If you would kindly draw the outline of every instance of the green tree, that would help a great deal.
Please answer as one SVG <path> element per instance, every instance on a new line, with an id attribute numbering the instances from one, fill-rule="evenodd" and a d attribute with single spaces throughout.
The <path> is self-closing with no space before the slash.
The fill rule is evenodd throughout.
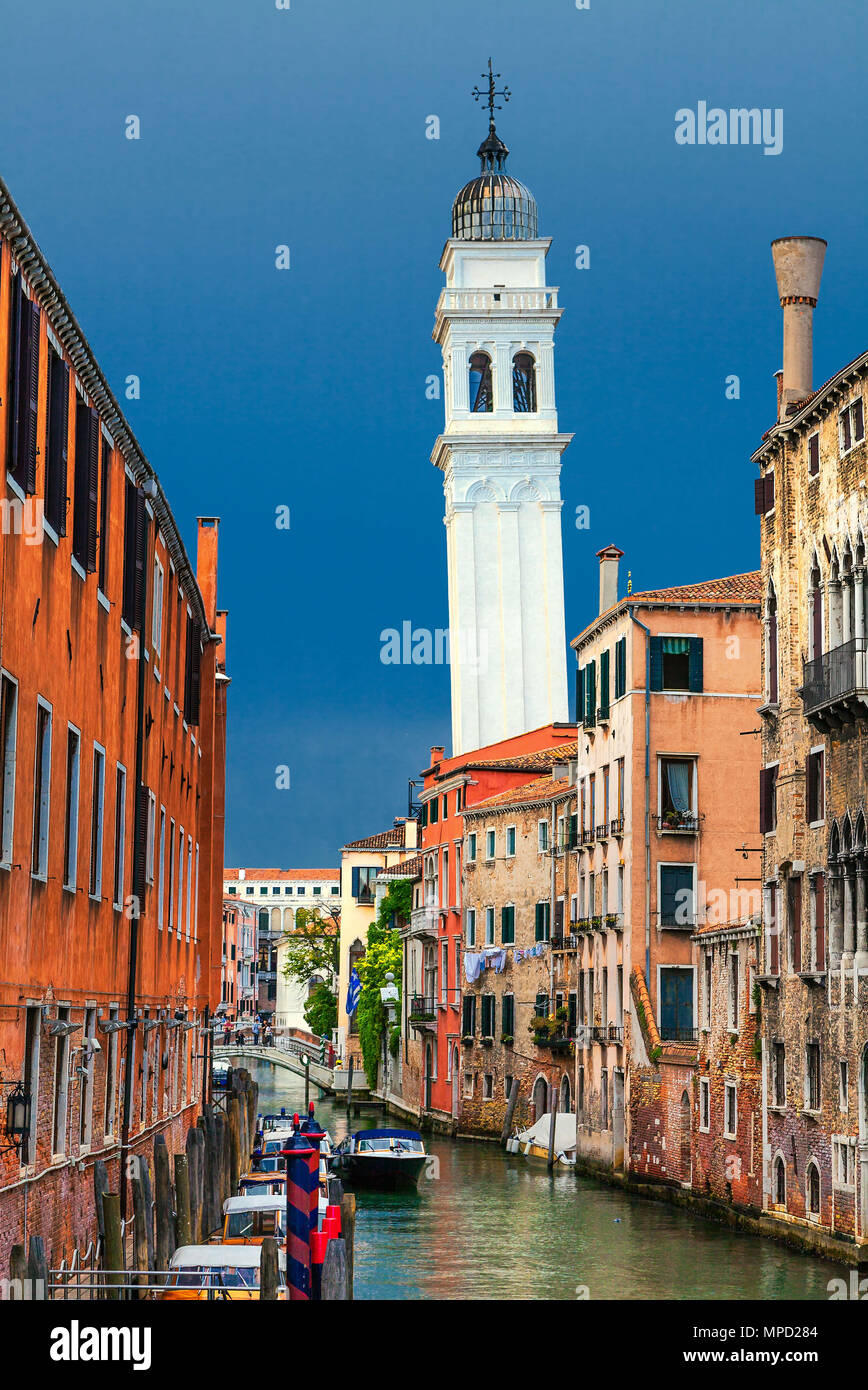
<path id="1" fill-rule="evenodd" d="M 304 1016 L 312 1032 L 319 1037 L 330 1038 L 333 1030 L 337 1025 L 337 996 L 326 984 L 320 983 L 313 990 L 304 1008 Z"/>
<path id="2" fill-rule="evenodd" d="M 283 970 L 284 977 L 306 985 L 314 976 L 324 976 L 327 984 L 332 982 L 338 971 L 339 959 L 339 910 L 330 911 L 318 905 L 313 908 L 301 908 L 296 912 L 294 928 L 284 934 L 280 943 L 285 955 Z"/>
<path id="3" fill-rule="evenodd" d="M 408 879 L 393 882 L 382 901 L 377 920 L 368 928 L 366 956 L 356 964 L 362 986 L 357 1013 L 359 1036 L 366 1076 L 370 1086 L 375 1087 L 383 1037 L 387 1023 L 387 1013 L 379 992 L 386 984 L 386 974 L 392 971 L 398 991 L 397 1012 L 400 1017 L 400 997 L 402 966 L 402 945 L 397 928 L 409 918 L 412 905 L 412 884 Z"/>

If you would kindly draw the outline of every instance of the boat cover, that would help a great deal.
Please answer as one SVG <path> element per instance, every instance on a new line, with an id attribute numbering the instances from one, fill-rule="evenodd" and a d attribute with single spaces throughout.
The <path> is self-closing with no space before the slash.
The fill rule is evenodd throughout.
<path id="1" fill-rule="evenodd" d="M 406 1139 L 421 1140 L 422 1136 L 419 1132 L 401 1129 L 366 1129 L 356 1131 L 352 1137 L 356 1139 L 369 1138 L 378 1138 L 382 1137 L 389 1138 L 401 1138 Z"/>
<path id="2" fill-rule="evenodd" d="M 558 1113 L 556 1119 L 555 1140 L 554 1153 L 568 1152 L 576 1148 L 576 1115 L 571 1113 L 565 1114 Z M 529 1128 L 520 1132 L 517 1137 L 520 1143 L 530 1143 L 547 1150 L 548 1148 L 551 1118 L 551 1113 L 546 1113 Z"/>

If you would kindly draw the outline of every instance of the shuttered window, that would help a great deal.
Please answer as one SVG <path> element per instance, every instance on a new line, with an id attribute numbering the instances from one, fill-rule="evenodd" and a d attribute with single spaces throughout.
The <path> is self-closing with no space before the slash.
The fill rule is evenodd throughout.
<path id="1" fill-rule="evenodd" d="M 144 496 L 132 481 L 127 478 L 126 493 L 124 547 L 124 575 L 122 616 L 128 627 L 142 633 L 144 625 L 145 593 L 145 556 L 147 532 L 147 516 Z"/>
<path id="2" fill-rule="evenodd" d="M 593 727 L 596 722 L 596 662 L 591 662 L 584 668 L 583 677 L 584 692 L 583 721 L 586 726 Z"/>
<path id="3" fill-rule="evenodd" d="M 22 279 L 19 273 L 12 281 L 10 336 L 10 367 L 8 400 L 9 404 L 8 473 L 27 495 L 35 493 L 37 446 L 40 309 L 25 294 Z"/>
<path id="4" fill-rule="evenodd" d="M 608 720 L 609 714 L 610 666 L 610 653 L 607 649 L 600 655 L 600 683 L 599 706 L 599 718 Z"/>
<path id="5" fill-rule="evenodd" d="M 808 443 L 809 471 L 809 476 L 815 476 L 819 473 L 820 467 L 819 436 L 818 432 L 809 437 Z"/>
<path id="6" fill-rule="evenodd" d="M 465 995 L 462 1002 L 462 1032 L 464 1036 L 473 1036 L 475 1033 L 476 1017 L 476 995 Z"/>
<path id="7" fill-rule="evenodd" d="M 66 535 L 66 510 L 67 488 L 69 376 L 68 366 L 52 348 L 49 359 L 48 389 L 49 393 L 44 508 L 45 518 L 57 535 Z"/>
<path id="8" fill-rule="evenodd" d="M 776 827 L 777 816 L 776 797 L 776 787 L 778 768 L 776 764 L 772 767 L 760 769 L 760 833 L 772 832 Z"/>
<path id="9" fill-rule="evenodd" d="M 755 515 L 764 515 L 773 511 L 775 504 L 775 490 L 774 473 L 773 471 L 755 480 L 754 489 Z"/>
<path id="10" fill-rule="evenodd" d="M 515 1029 L 515 1017 L 514 996 L 510 994 L 506 994 L 502 996 L 501 1005 L 501 1033 L 503 1038 L 513 1037 Z"/>
<path id="11" fill-rule="evenodd" d="M 98 585 L 104 595 L 107 591 L 107 576 L 109 533 L 109 509 L 111 446 L 104 434 L 101 439 L 101 454 L 99 492 L 99 564 Z M 96 511 L 96 496 L 89 493 L 90 504 L 95 515 Z"/>
<path id="12" fill-rule="evenodd" d="M 614 699 L 620 699 L 626 692 L 626 638 L 622 637 L 617 642 L 615 646 Z"/>
<path id="13" fill-rule="evenodd" d="M 502 945 L 514 944 L 515 936 L 515 910 L 514 905 L 508 905 L 501 908 L 501 933 Z"/>
<path id="14" fill-rule="evenodd" d="M 660 925 L 667 927 L 693 927 L 695 920 L 694 887 L 694 868 L 690 865 L 660 865 Z"/>
<path id="15" fill-rule="evenodd" d="M 547 902 L 538 902 L 535 906 L 535 941 L 545 941 L 549 940 L 550 934 L 550 904 Z"/>
<path id="16" fill-rule="evenodd" d="M 97 413 L 81 399 L 77 399 L 76 410 L 75 433 L 73 521 L 73 555 L 81 567 L 92 573 L 96 567 L 97 516 L 99 451 L 99 419 Z"/>
<path id="17" fill-rule="evenodd" d="M 197 622 L 191 617 L 187 619 L 185 682 L 184 717 L 188 725 L 198 725 L 200 709 L 200 648 Z"/>
<path id="18" fill-rule="evenodd" d="M 703 639 L 695 637 L 663 636 L 651 636 L 650 641 L 650 687 L 652 691 L 682 691 L 701 694 L 703 688 Z"/>
<path id="19" fill-rule="evenodd" d="M 492 994 L 482 994 L 481 997 L 481 1035 L 484 1037 L 493 1037 L 495 1024 L 495 996 Z"/>
<path id="20" fill-rule="evenodd" d="M 822 821 L 824 817 L 824 750 L 817 750 L 810 753 L 806 760 L 806 818 L 809 823 Z"/>

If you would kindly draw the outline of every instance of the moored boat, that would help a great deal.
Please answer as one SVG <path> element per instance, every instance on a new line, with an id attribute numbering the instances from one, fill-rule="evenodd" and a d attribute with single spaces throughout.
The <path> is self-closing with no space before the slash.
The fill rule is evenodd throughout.
<path id="1" fill-rule="evenodd" d="M 515 1132 L 506 1142 L 506 1152 L 532 1158 L 547 1160 L 552 1118 L 551 1113 L 546 1113 L 530 1127 Z M 564 1166 L 574 1166 L 576 1151 L 576 1116 L 570 1113 L 556 1115 L 553 1160 Z"/>
<path id="2" fill-rule="evenodd" d="M 359 1131 L 348 1136 L 332 1150 L 329 1166 L 331 1172 L 353 1187 L 368 1187 L 388 1190 L 403 1187 L 415 1187 L 428 1160 L 421 1135 L 415 1131 L 400 1129 L 369 1129 Z"/>

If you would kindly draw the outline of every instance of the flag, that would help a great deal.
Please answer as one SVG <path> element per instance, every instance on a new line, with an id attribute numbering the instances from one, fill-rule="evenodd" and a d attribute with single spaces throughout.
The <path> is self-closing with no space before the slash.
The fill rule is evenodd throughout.
<path id="1" fill-rule="evenodd" d="M 356 968 L 353 966 L 349 980 L 347 992 L 346 1005 L 346 1012 L 349 1017 L 356 1011 L 361 993 L 362 988 L 361 981 Z"/>

